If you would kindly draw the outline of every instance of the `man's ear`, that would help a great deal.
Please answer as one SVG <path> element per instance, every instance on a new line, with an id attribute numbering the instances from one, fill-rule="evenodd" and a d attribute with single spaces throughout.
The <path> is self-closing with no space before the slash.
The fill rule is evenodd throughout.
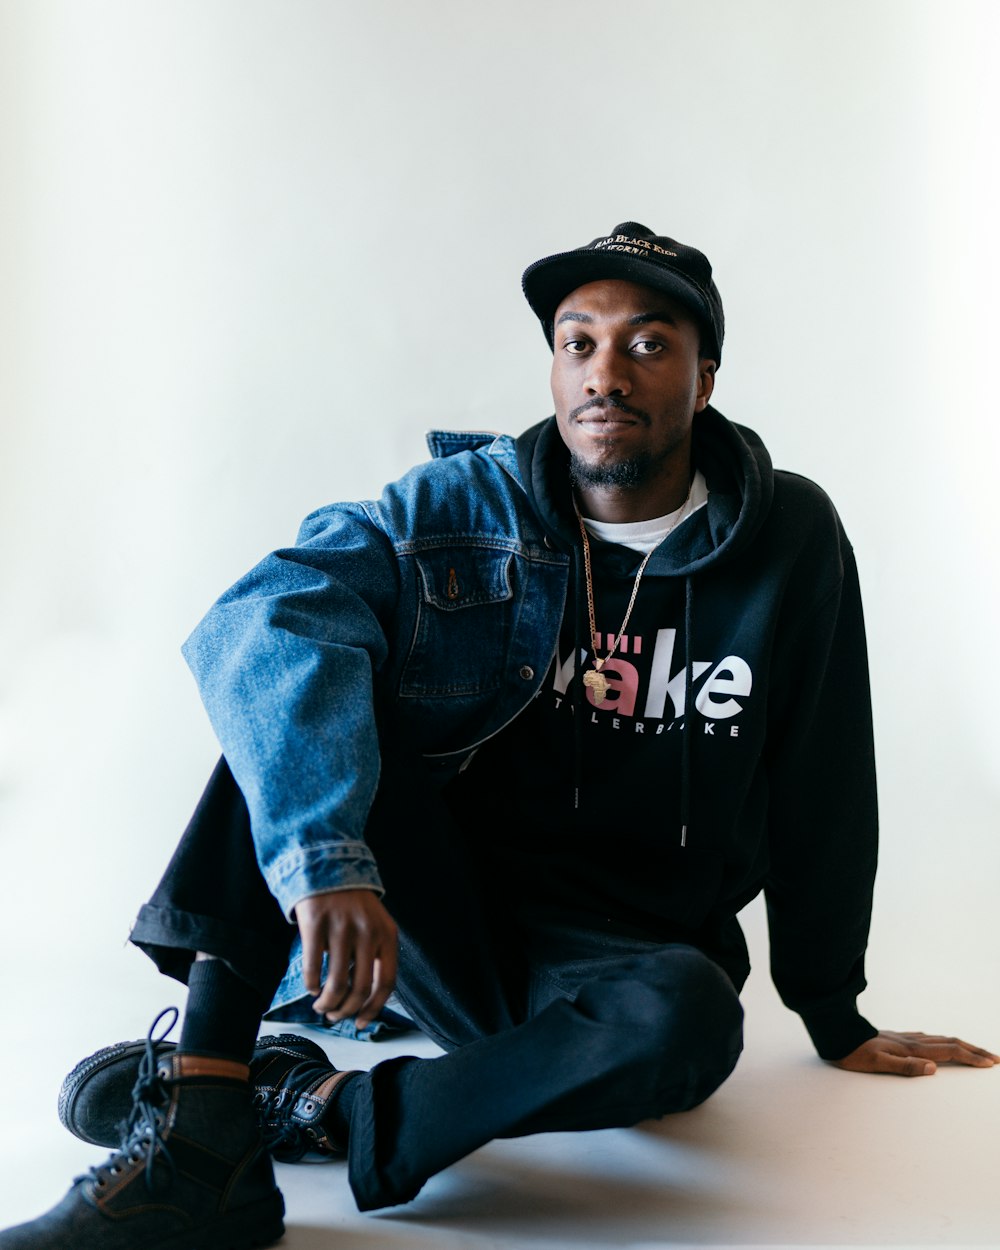
<path id="1" fill-rule="evenodd" d="M 717 363 L 714 359 L 704 358 L 699 360 L 698 387 L 695 411 L 700 412 L 707 406 L 713 392 Z"/>

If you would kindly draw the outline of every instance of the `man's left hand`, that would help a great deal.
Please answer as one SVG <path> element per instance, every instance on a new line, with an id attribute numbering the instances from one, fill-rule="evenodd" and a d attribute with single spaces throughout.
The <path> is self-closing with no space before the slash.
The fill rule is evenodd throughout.
<path id="1" fill-rule="evenodd" d="M 832 1061 L 836 1066 L 849 1071 L 893 1074 L 911 1077 L 933 1075 L 939 1063 L 952 1063 L 985 1068 L 1000 1064 L 1000 1056 L 956 1038 L 913 1032 L 880 1031 L 876 1036 L 870 1039 L 840 1060 Z"/>

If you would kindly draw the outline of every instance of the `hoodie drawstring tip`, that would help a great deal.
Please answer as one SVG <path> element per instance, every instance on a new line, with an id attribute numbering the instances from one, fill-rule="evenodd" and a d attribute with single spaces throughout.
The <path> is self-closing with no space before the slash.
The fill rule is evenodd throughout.
<path id="1" fill-rule="evenodd" d="M 681 847 L 686 847 L 687 833 L 687 826 L 686 824 L 682 826 L 680 843 Z"/>

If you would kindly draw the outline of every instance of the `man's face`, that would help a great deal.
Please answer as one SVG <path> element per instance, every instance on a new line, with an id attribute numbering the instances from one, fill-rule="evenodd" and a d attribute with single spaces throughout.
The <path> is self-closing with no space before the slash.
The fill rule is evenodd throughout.
<path id="1" fill-rule="evenodd" d="M 676 301 L 648 287 L 622 280 L 600 280 L 577 288 L 561 302 L 554 317 L 554 354 L 551 383 L 559 431 L 570 452 L 575 479 L 582 484 L 625 487 L 645 484 L 674 457 L 689 457 L 693 416 L 707 405 L 713 389 L 715 362 L 700 357 L 698 326 Z"/>

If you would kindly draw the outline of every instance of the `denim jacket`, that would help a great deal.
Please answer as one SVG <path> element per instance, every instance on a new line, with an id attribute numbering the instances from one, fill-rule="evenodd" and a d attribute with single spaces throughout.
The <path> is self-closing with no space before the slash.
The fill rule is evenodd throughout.
<path id="1" fill-rule="evenodd" d="M 380 777 L 380 744 L 390 741 L 421 752 L 442 781 L 455 773 L 474 748 L 514 718 L 538 690 L 554 655 L 567 584 L 569 556 L 551 548 L 521 489 L 513 438 L 489 434 L 432 432 L 427 441 L 435 458 L 388 486 L 378 501 L 330 505 L 305 518 L 295 546 L 269 555 L 218 600 L 183 649 L 226 757 L 249 806 L 257 853 L 267 884 L 287 915 L 306 896 L 337 888 L 380 887 L 376 866 L 362 834 Z"/>

